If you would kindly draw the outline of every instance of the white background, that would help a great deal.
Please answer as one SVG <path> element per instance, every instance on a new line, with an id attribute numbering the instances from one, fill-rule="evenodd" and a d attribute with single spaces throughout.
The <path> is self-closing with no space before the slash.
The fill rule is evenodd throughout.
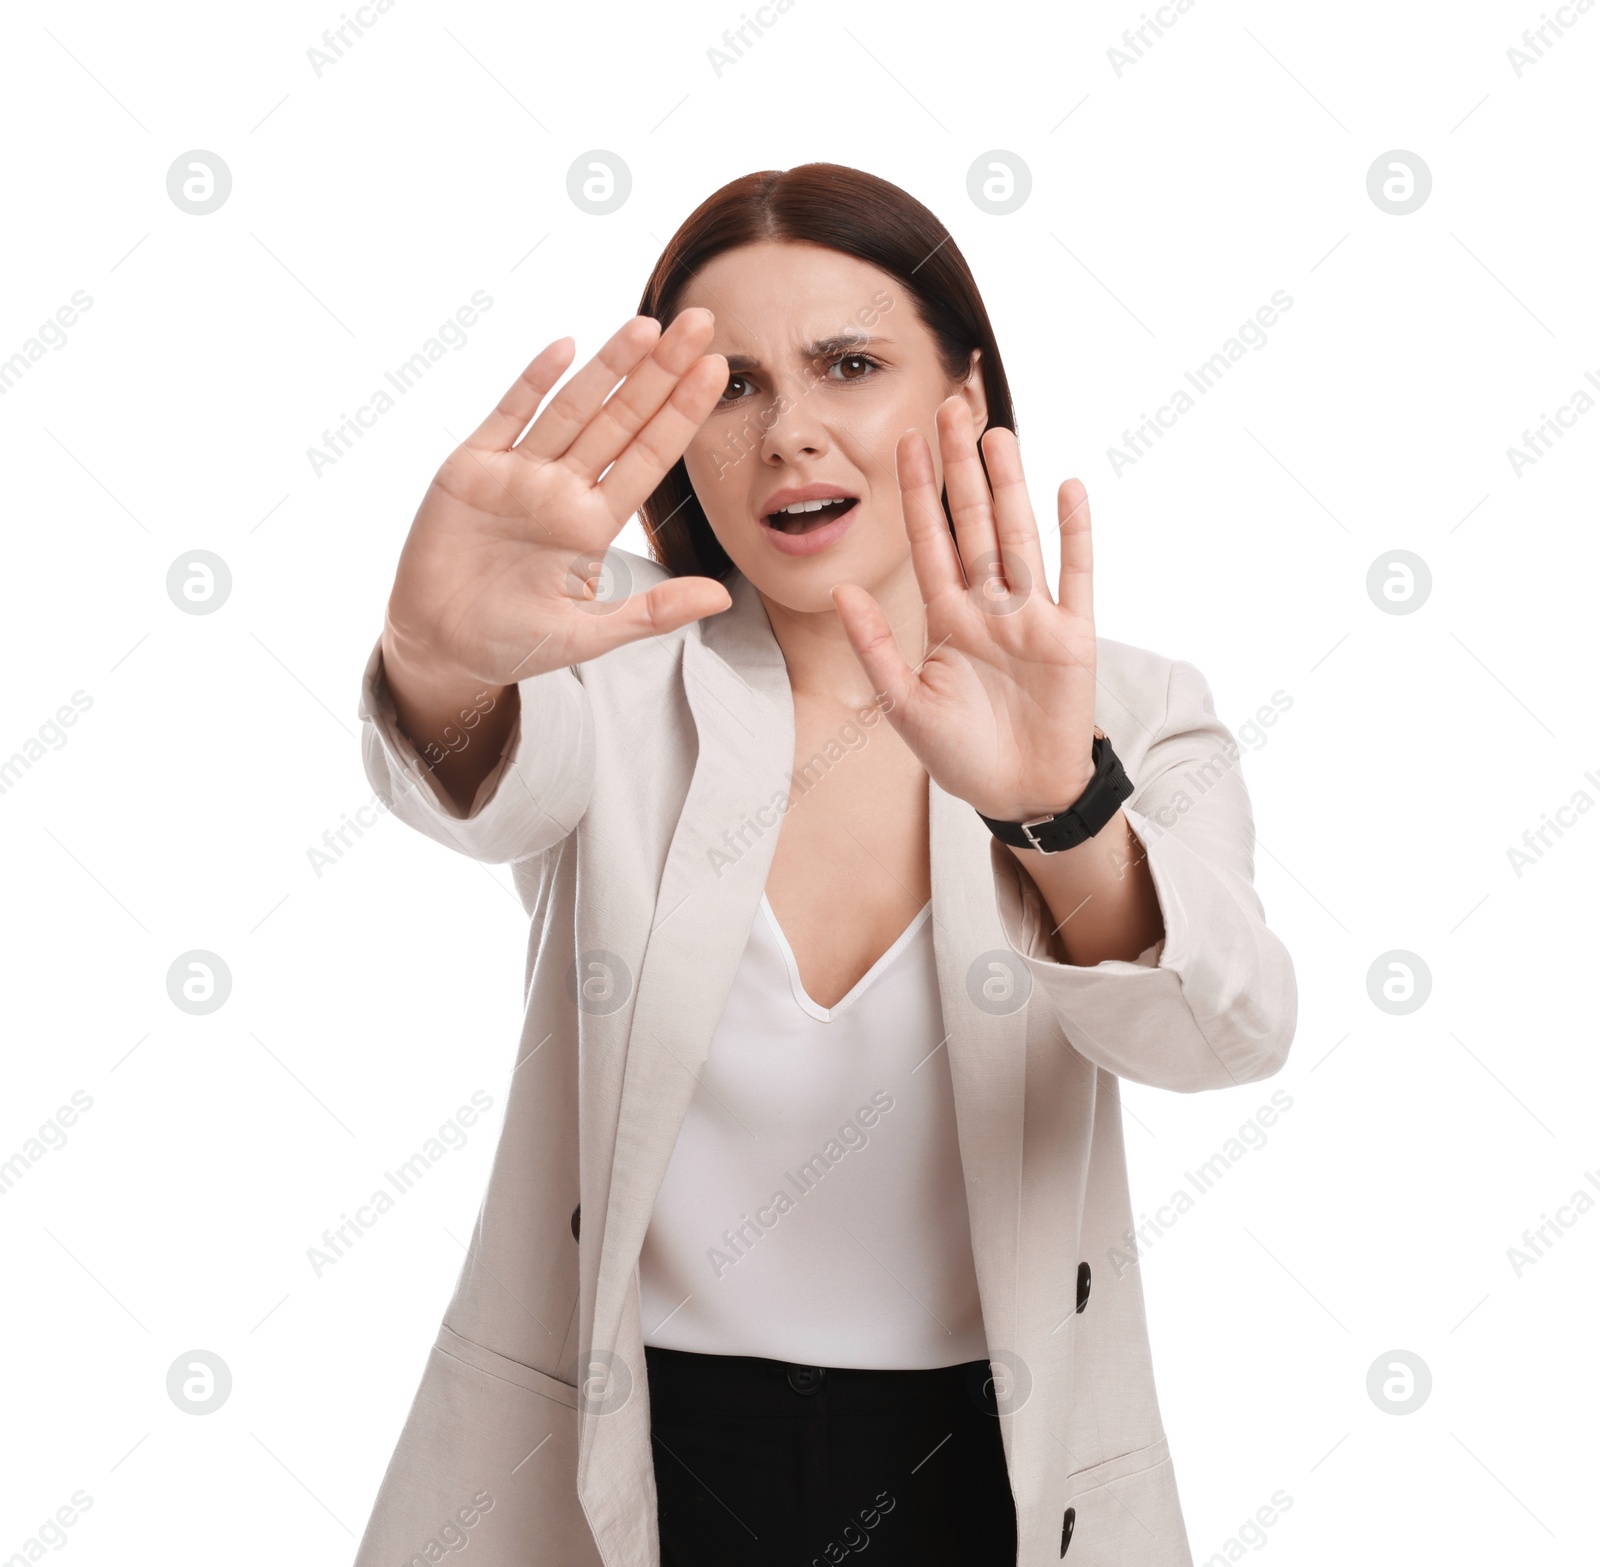
<path id="1" fill-rule="evenodd" d="M 589 9 L 399 0 L 320 78 L 306 56 L 340 14 L 329 5 L 8 8 L 1 359 L 81 289 L 94 304 L 0 399 L 7 527 L 0 759 L 24 747 L 79 690 L 93 703 L 0 797 L 7 919 L 1 1162 L 80 1090 L 94 1106 L 0 1197 L 7 1355 L 0 1376 L 0 1560 L 82 1489 L 93 1501 L 59 1546 L 79 1562 L 348 1562 L 443 1313 L 486 1182 L 517 1036 L 527 927 L 504 868 L 477 866 L 385 818 L 319 877 L 306 852 L 367 800 L 355 700 L 404 534 L 429 475 L 540 346 L 571 331 L 583 360 L 631 313 L 666 237 L 711 190 L 747 171 L 829 159 L 893 179 L 937 212 L 976 271 L 1008 362 L 1033 498 L 1051 546 L 1055 487 L 1076 473 L 1092 496 L 1099 631 L 1198 664 L 1236 731 L 1279 690 L 1293 702 L 1243 762 L 1258 821 L 1257 886 L 1300 979 L 1299 1035 L 1277 1079 L 1198 1097 L 1125 1087 L 1134 1211 L 1151 1212 L 1279 1087 L 1294 1107 L 1142 1261 L 1158 1387 L 1196 1561 L 1207 1561 L 1279 1489 L 1294 1501 L 1249 1552 L 1287 1561 L 1574 1562 L 1592 1553 L 1598 1213 L 1584 1214 L 1519 1278 L 1506 1252 L 1598 1171 L 1591 897 L 1600 825 L 1585 814 L 1519 877 L 1506 852 L 1600 772 L 1593 689 L 1597 410 L 1518 476 L 1506 451 L 1600 371 L 1595 301 L 1595 107 L 1600 11 L 1587 11 L 1519 77 L 1508 57 L 1538 5 L 1282 7 L 1199 0 L 1119 76 L 1107 57 L 1139 5 L 875 7 L 800 0 L 720 76 L 708 58 L 739 3 Z M 316 1277 L 306 1251 L 479 1089 L 495 1110 L 338 1264 Z M 479 288 L 494 300 L 466 342 L 320 478 L 305 454 Z M 1106 454 L 1279 289 L 1294 302 L 1250 355 L 1120 478 Z M 613 216 L 581 213 L 565 193 L 568 166 L 594 148 L 627 162 L 633 195 Z M 184 615 L 166 595 L 167 568 L 196 548 L 226 560 L 234 587 L 219 613 Z M 1424 958 L 1433 990 L 1419 1011 L 1392 1017 L 1368 999 L 1368 967 L 1392 948 Z M 221 209 L 198 217 L 168 199 L 167 168 L 191 148 L 221 156 L 234 184 Z M 199 1018 L 168 1001 L 168 966 L 197 947 L 230 965 L 229 1003 Z M 1434 1386 L 1415 1414 L 1387 1414 L 1367 1396 L 1368 1366 L 1396 1348 L 1425 1360 Z M 1428 563 L 1433 591 L 1414 614 L 1384 614 L 1366 593 L 1368 568 L 1397 548 Z M 198 1348 L 231 1367 L 229 1402 L 198 1418 L 167 1398 L 167 1367 Z M 967 197 L 968 167 L 999 148 L 1032 170 L 1028 203 L 998 218 Z M 1429 165 L 1432 196 L 1404 217 L 1368 197 L 1367 169 L 1394 148 Z"/>

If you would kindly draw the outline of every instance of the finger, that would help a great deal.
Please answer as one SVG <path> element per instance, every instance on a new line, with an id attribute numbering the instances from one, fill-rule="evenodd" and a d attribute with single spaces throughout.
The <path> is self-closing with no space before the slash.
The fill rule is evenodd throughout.
<path id="1" fill-rule="evenodd" d="M 723 583 L 708 577 L 686 576 L 668 579 L 644 593 L 633 594 L 608 613 L 589 613 L 576 617 L 586 623 L 574 632 L 575 662 L 591 660 L 616 647 L 671 632 L 695 620 L 731 607 L 731 596 Z"/>
<path id="2" fill-rule="evenodd" d="M 931 604 L 942 595 L 965 593 L 966 586 L 950 529 L 937 491 L 930 447 L 920 431 L 913 429 L 904 433 L 896 445 L 896 467 L 906 531 L 911 544 L 913 569 L 925 604 Z"/>
<path id="3" fill-rule="evenodd" d="M 569 336 L 549 344 L 529 364 L 495 409 L 462 444 L 475 451 L 504 451 L 509 449 L 533 416 L 542 401 L 570 363 L 576 340 Z"/>
<path id="4" fill-rule="evenodd" d="M 993 555 L 997 548 L 989 484 L 980 461 L 970 410 L 964 400 L 954 396 L 939 406 L 936 417 L 945 487 L 955 528 L 956 540 L 969 583 L 983 556 Z M 998 562 L 991 562 L 991 570 L 998 570 Z"/>
<path id="5" fill-rule="evenodd" d="M 832 591 L 834 604 L 852 647 L 872 682 L 881 705 L 897 728 L 915 695 L 918 676 L 902 655 L 885 616 L 873 596 L 858 584 L 837 584 Z"/>
<path id="6" fill-rule="evenodd" d="M 703 356 L 681 377 L 665 405 L 631 440 L 598 487 L 619 527 L 642 505 L 683 453 L 725 391 L 729 375 L 726 358 L 719 354 Z"/>
<path id="7" fill-rule="evenodd" d="M 1041 590 L 1046 582 L 1038 526 L 1029 501 L 1017 438 L 1012 430 L 996 428 L 986 431 L 979 442 L 987 465 L 993 503 L 996 536 L 1008 584 L 1014 591 Z"/>
<path id="8" fill-rule="evenodd" d="M 566 383 L 513 450 L 527 457 L 554 460 L 565 453 L 618 382 L 651 350 L 661 335 L 659 322 L 648 316 L 634 316 L 615 332 L 595 356 Z"/>
<path id="9" fill-rule="evenodd" d="M 1093 596 L 1092 587 L 1093 565 L 1090 513 L 1086 488 L 1079 479 L 1073 478 L 1063 482 L 1058 492 L 1058 515 L 1060 519 L 1061 557 L 1057 602 L 1072 613 L 1093 622 Z"/>
<path id="10" fill-rule="evenodd" d="M 606 400 L 562 457 L 562 464 L 593 484 L 672 393 L 680 378 L 697 363 L 715 332 L 714 316 L 708 309 L 697 307 L 680 312 L 652 351 L 628 376 L 621 387 Z"/>

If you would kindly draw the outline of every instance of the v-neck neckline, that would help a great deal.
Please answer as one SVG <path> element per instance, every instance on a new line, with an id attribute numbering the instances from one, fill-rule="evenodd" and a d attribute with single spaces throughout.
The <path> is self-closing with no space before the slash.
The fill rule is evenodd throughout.
<path id="1" fill-rule="evenodd" d="M 805 989 L 794 953 L 764 890 L 759 902 L 785 962 L 794 999 L 804 1012 L 815 1020 L 826 1023 L 834 1021 L 856 1001 L 907 946 L 931 913 L 932 900 L 923 904 L 906 928 L 840 1000 L 830 1008 L 823 1008 Z"/>

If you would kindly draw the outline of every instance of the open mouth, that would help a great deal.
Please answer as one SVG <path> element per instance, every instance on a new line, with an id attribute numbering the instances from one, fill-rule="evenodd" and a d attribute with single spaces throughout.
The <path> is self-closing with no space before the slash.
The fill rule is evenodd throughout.
<path id="1" fill-rule="evenodd" d="M 797 503 L 794 507 L 787 508 L 763 517 L 764 524 L 784 533 L 799 534 L 809 532 L 827 523 L 837 520 L 858 504 L 857 497 L 846 497 L 841 499 Z"/>

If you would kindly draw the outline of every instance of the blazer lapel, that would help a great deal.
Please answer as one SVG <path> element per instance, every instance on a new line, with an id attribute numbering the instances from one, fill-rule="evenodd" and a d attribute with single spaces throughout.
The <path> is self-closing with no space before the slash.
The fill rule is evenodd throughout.
<path id="1" fill-rule="evenodd" d="M 612 1347 L 656 1195 L 757 913 L 782 820 L 778 807 L 788 796 L 794 752 L 793 706 L 786 665 L 758 593 L 741 572 L 726 581 L 734 603 L 684 638 L 682 673 L 699 745 L 687 795 L 668 850 L 641 968 L 619 1105 L 608 1202 L 595 1293 L 593 1348 Z"/>
<path id="2" fill-rule="evenodd" d="M 974 1257 L 990 1359 L 1013 1356 L 1019 1341 L 1017 1317 L 1018 1224 L 1021 1216 L 1029 970 L 1008 945 L 999 919 L 992 857 L 993 836 L 970 804 L 928 779 L 932 905 L 935 959 Z M 1002 1418 L 1002 1433 L 1010 1455 L 1010 1421 Z"/>

